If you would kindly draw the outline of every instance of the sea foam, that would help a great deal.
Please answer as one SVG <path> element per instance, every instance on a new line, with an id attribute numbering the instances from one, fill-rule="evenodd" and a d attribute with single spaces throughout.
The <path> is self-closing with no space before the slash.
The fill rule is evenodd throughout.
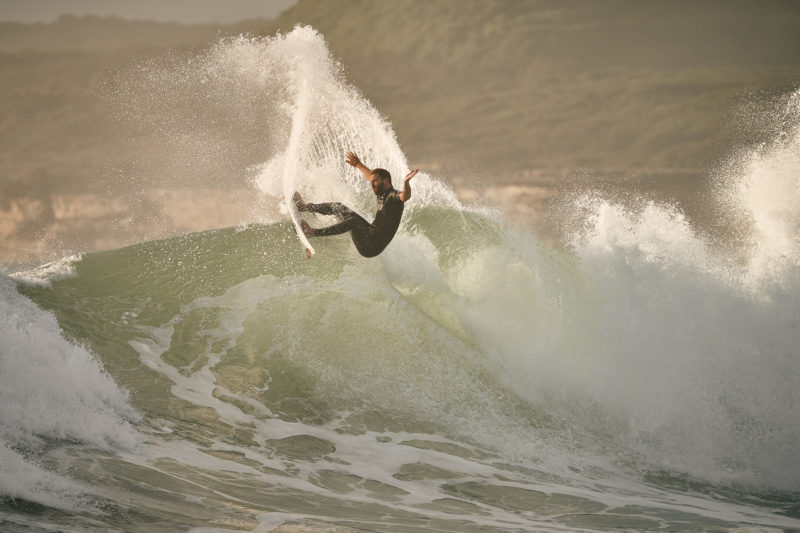
<path id="1" fill-rule="evenodd" d="M 14 498 L 19 497 L 58 507 L 73 505 L 81 487 L 71 481 L 47 470 L 36 463 L 35 452 L 48 441 L 59 440 L 80 441 L 99 448 L 119 447 L 134 448 L 139 440 L 138 432 L 125 420 L 139 417 L 127 402 L 127 394 L 120 390 L 87 350 L 64 339 L 54 316 L 40 309 L 30 300 L 17 292 L 15 281 L 5 276 L 0 276 L 0 336 L 3 340 L 0 350 L 0 468 L 0 494 Z M 16 450 L 28 450 L 24 455 Z"/>

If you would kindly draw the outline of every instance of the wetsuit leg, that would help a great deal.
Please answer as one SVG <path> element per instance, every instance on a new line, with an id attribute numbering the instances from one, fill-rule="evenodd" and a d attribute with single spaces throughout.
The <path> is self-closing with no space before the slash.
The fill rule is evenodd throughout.
<path id="1" fill-rule="evenodd" d="M 370 231 L 371 225 L 362 217 L 343 204 L 336 202 L 319 204 L 307 203 L 305 211 L 326 215 L 334 215 L 344 218 L 342 222 L 326 227 L 314 230 L 314 237 L 337 235 L 350 232 L 352 240 L 358 252 L 365 257 L 375 257 L 384 248 L 375 246 L 374 237 Z"/>
<path id="2" fill-rule="evenodd" d="M 325 215 L 335 215 L 343 218 L 347 218 L 353 215 L 359 216 L 358 215 L 342 203 L 336 202 L 332 202 L 328 203 L 321 203 L 317 204 L 313 203 L 305 203 L 305 211 Z"/>
<path id="3" fill-rule="evenodd" d="M 355 230 L 363 229 L 364 231 L 369 227 L 369 223 L 359 215 L 343 204 L 338 202 L 316 204 L 307 203 L 305 211 L 325 215 L 334 215 L 343 219 L 342 222 L 323 228 L 315 229 L 314 236 L 327 236 L 340 234 Z"/>
<path id="4" fill-rule="evenodd" d="M 327 227 L 316 229 L 314 231 L 314 236 L 326 236 L 342 234 L 351 231 L 367 232 L 366 231 L 369 227 L 369 223 L 357 214 L 354 214 L 341 222 Z"/>

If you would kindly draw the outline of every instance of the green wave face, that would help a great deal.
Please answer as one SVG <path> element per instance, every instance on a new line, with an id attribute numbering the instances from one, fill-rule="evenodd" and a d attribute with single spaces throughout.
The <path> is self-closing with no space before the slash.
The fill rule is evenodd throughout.
<path id="1" fill-rule="evenodd" d="M 286 420 L 324 423 L 352 410 L 349 422 L 369 431 L 398 426 L 410 431 L 433 424 L 450 431 L 464 428 L 480 409 L 498 409 L 490 399 L 499 395 L 496 378 L 483 369 L 486 359 L 470 325 L 470 305 L 478 305 L 486 289 L 470 285 L 462 267 L 487 256 L 511 253 L 498 224 L 483 216 L 448 208 L 422 208 L 408 217 L 406 237 L 401 235 L 382 259 L 366 260 L 357 255 L 347 237 L 319 240 L 320 253 L 312 260 L 304 259 L 289 223 L 217 230 L 145 243 L 118 250 L 86 255 L 75 265 L 75 277 L 54 282 L 51 288 L 26 287 L 21 290 L 46 308 L 54 310 L 67 335 L 88 345 L 126 389 L 134 391 L 133 404 L 147 413 L 180 418 L 171 408 L 185 408 L 169 391 L 173 377 L 206 380 L 212 396 L 203 400 L 211 404 L 220 399 L 249 414 L 264 409 Z"/>
<path id="2" fill-rule="evenodd" d="M 74 276 L 43 286 L 19 286 L 22 293 L 55 313 L 66 337 L 94 352 L 119 385 L 130 392 L 130 402 L 143 418 L 136 424 L 145 441 L 138 453 L 98 459 L 92 451 L 77 453 L 72 466 L 100 465 L 86 471 L 87 481 L 101 468 L 117 474 L 103 481 L 123 493 L 135 485 L 157 492 L 168 485 L 176 488 L 159 520 L 178 523 L 233 504 L 223 471 L 232 466 L 247 471 L 235 481 L 241 490 L 252 490 L 242 517 L 277 508 L 302 512 L 312 507 L 328 519 L 361 517 L 366 523 L 383 514 L 407 528 L 421 519 L 389 504 L 405 501 L 417 483 L 438 479 L 456 480 L 466 474 L 444 468 L 449 461 L 466 461 L 462 469 L 499 461 L 497 432 L 528 442 L 536 428 L 553 429 L 556 423 L 501 384 L 470 324 L 469 312 L 484 290 L 463 278 L 463 265 L 511 251 L 498 223 L 481 215 L 448 208 L 425 208 L 409 213 L 405 230 L 379 259 L 367 260 L 358 255 L 347 237 L 320 240 L 317 256 L 307 261 L 288 222 L 209 231 L 84 256 L 74 264 Z M 485 514 L 452 484 L 418 510 L 422 515 L 468 511 L 484 522 Z M 229 497 L 208 497 L 200 507 L 187 501 L 202 465 L 205 490 L 229 493 Z M 155 512 L 147 501 L 137 501 L 132 512 L 147 515 Z M 385 462 L 358 456 L 364 452 L 395 457 Z M 452 458 L 435 467 L 436 457 Z M 352 498 L 366 490 L 367 498 Z"/>

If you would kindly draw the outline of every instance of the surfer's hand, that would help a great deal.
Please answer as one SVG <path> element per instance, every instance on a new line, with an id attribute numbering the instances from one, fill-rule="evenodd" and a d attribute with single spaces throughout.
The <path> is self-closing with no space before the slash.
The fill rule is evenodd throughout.
<path id="1" fill-rule="evenodd" d="M 405 176 L 403 185 L 403 189 L 400 193 L 399 197 L 402 202 L 405 202 L 411 198 L 411 192 L 410 181 L 417 173 L 419 169 L 414 169 Z"/>
<path id="2" fill-rule="evenodd" d="M 346 159 L 347 163 L 354 167 L 357 167 L 361 162 L 359 158 L 355 153 L 351 152 L 347 152 L 346 157 Z"/>

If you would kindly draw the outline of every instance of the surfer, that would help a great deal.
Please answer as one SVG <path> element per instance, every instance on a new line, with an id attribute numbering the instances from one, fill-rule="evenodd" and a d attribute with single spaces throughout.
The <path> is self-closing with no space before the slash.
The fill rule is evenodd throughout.
<path id="1" fill-rule="evenodd" d="M 305 220 L 300 221 L 304 234 L 309 238 L 342 234 L 350 231 L 354 246 L 363 257 L 376 257 L 386 248 L 398 229 L 405 203 L 411 196 L 410 180 L 417 174 L 418 168 L 405 175 L 402 192 L 393 188 L 390 174 L 387 170 L 380 168 L 371 169 L 365 166 L 354 152 L 347 152 L 346 157 L 347 163 L 361 171 L 370 184 L 377 199 L 378 208 L 372 224 L 340 202 L 321 203 L 317 204 L 304 202 L 299 193 L 295 192 L 294 199 L 298 211 L 338 216 L 342 221 L 329 227 L 314 229 Z"/>

